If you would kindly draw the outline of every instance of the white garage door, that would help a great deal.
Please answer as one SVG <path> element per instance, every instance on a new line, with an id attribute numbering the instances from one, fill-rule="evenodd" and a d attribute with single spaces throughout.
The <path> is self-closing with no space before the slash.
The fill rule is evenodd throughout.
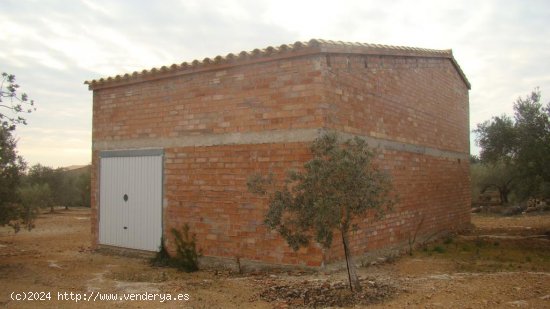
<path id="1" fill-rule="evenodd" d="M 158 251 L 161 242 L 162 230 L 162 150 L 143 150 L 141 151 L 124 151 L 102 152 L 100 156 L 100 191 L 99 220 L 99 244 L 151 251 Z"/>

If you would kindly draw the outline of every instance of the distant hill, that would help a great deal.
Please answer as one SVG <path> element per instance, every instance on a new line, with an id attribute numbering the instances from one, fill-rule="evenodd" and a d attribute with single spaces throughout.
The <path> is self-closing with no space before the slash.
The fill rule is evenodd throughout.
<path id="1" fill-rule="evenodd" d="M 81 169 L 82 168 L 90 166 L 88 165 L 70 165 L 72 166 L 62 167 L 60 168 L 64 170 L 66 171 L 69 171 L 77 169 Z"/>
<path id="2" fill-rule="evenodd" d="M 67 174 L 73 175 L 77 176 L 82 174 L 89 173 L 91 168 L 91 165 L 73 165 L 71 166 L 65 167 L 61 167 L 62 170 Z"/>

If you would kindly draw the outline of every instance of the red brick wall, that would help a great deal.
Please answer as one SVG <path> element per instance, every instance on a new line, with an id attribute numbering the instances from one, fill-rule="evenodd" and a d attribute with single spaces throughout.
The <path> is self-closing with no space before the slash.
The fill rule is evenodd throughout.
<path id="1" fill-rule="evenodd" d="M 294 253 L 275 232 L 269 232 L 262 223 L 268 201 L 246 192 L 246 178 L 254 172 L 274 173 L 282 180 L 288 168 L 299 168 L 309 157 L 308 142 L 269 143 L 269 134 L 265 142 L 228 144 L 216 137 L 226 133 L 267 132 L 273 130 L 332 128 L 342 132 L 352 133 L 444 150 L 464 155 L 465 160 L 392 150 L 382 150 L 376 163 L 392 174 L 400 202 L 384 221 L 360 223 L 363 228 L 351 238 L 355 254 L 360 255 L 370 250 L 406 241 L 422 215 L 426 218 L 420 233 L 426 234 L 452 227 L 459 228 L 469 221 L 468 128 L 468 90 L 448 59 L 351 55 L 317 54 L 219 68 L 213 63 L 208 70 L 159 79 L 151 76 L 137 83 L 112 87 L 100 87 L 94 90 L 92 196 L 92 235 L 95 246 L 99 230 L 97 224 L 98 156 L 99 150 L 152 147 L 147 143 L 158 145 L 169 139 L 165 147 L 163 224 L 165 235 L 187 223 L 197 236 L 197 243 L 204 255 L 246 259 L 285 264 L 321 265 L 323 257 L 317 245 Z M 208 146 L 173 145 L 194 136 L 213 138 L 220 145 Z M 340 243 L 336 240 L 334 247 L 327 255 L 327 260 L 332 261 L 342 258 Z"/>
<path id="2" fill-rule="evenodd" d="M 191 135 L 249 132 L 283 129 L 321 128 L 325 120 L 325 109 L 321 107 L 322 80 L 319 57 L 301 57 L 281 61 L 262 63 L 222 70 L 216 70 L 118 87 L 94 90 L 93 140 L 95 145 L 106 142 L 112 145 L 126 141 L 185 137 Z M 319 250 L 313 247 L 294 253 L 275 232 L 268 232 L 263 224 L 266 202 L 247 192 L 246 178 L 254 172 L 284 174 L 287 168 L 301 166 L 308 156 L 307 145 L 299 144 L 274 144 L 232 145 L 205 147 L 165 147 L 165 177 L 163 223 L 170 247 L 171 228 L 180 228 L 186 222 L 197 236 L 198 246 L 206 256 L 238 257 L 275 263 L 319 265 L 321 261 Z M 96 191 L 92 196 L 93 214 L 92 233 L 96 245 L 98 236 Z M 98 151 L 93 154 L 94 172 L 92 176 L 92 187 L 98 189 Z"/>
<path id="3" fill-rule="evenodd" d="M 319 57 L 301 57 L 297 58 L 235 67 L 228 69 L 207 71 L 164 79 L 148 81 L 127 86 L 95 90 L 97 99 L 94 105 L 93 134 L 94 141 L 113 141 L 129 139 L 175 137 L 191 134 L 246 132 L 278 129 L 323 127 L 325 110 L 319 107 L 323 85 L 321 77 Z"/>
<path id="4" fill-rule="evenodd" d="M 321 263 L 320 250 L 314 247 L 301 250 L 295 254 L 275 232 L 269 232 L 263 222 L 267 208 L 267 199 L 256 196 L 248 192 L 246 184 L 248 176 L 258 172 L 264 175 L 271 173 L 282 183 L 288 169 L 297 169 L 310 158 L 308 144 L 300 143 L 279 143 L 277 144 L 233 145 L 201 147 L 167 148 L 165 156 L 165 195 L 167 202 L 164 214 L 165 230 L 168 234 L 172 228 L 180 228 L 186 222 L 197 236 L 197 242 L 204 255 L 233 258 L 238 256 L 244 258 L 272 263 L 297 264 L 316 266 Z"/>
<path id="5" fill-rule="evenodd" d="M 374 222 L 372 215 L 361 224 L 362 229 L 354 234 L 351 240 L 355 253 L 359 255 L 373 249 L 406 243 L 415 232 L 421 217 L 425 218 L 418 232 L 418 238 L 438 232 L 464 228 L 470 220 L 469 212 L 470 204 L 469 159 L 468 89 L 449 59 L 376 56 L 372 55 L 328 55 L 323 63 L 327 102 L 331 102 L 328 115 L 328 126 L 338 131 L 368 136 L 452 152 L 452 159 L 445 154 L 441 157 L 428 154 L 390 150 L 381 151 L 378 160 L 379 166 L 391 174 L 399 202 L 383 221 Z M 337 243 L 330 254 L 330 260 L 343 258 L 341 245 Z"/>
<path id="6" fill-rule="evenodd" d="M 351 233 L 350 242 L 354 254 L 358 257 L 373 250 L 391 246 L 405 246 L 418 229 L 417 241 L 429 236 L 440 236 L 447 232 L 464 228 L 470 221 L 470 203 L 469 164 L 467 160 L 461 160 L 435 157 L 412 153 L 393 151 L 381 151 L 378 157 L 377 162 L 381 169 L 388 171 L 392 176 L 393 186 L 398 197 L 398 202 L 392 210 L 388 211 L 382 220 L 376 220 L 372 214 L 358 220 L 359 230 Z M 343 250 L 340 242 L 336 242 L 327 258 L 328 262 L 343 259 Z M 423 217 L 423 223 L 419 225 Z"/>
<path id="7" fill-rule="evenodd" d="M 363 55 L 330 55 L 322 62 L 326 93 L 326 102 L 330 104 L 328 125 L 335 130 L 366 135 L 463 153 L 469 153 L 468 90 L 448 58 L 423 58 Z"/>

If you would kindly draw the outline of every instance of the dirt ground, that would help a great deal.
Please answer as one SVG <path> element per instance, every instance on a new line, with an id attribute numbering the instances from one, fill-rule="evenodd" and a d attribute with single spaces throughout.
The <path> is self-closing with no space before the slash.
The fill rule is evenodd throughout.
<path id="1" fill-rule="evenodd" d="M 41 214 L 33 231 L 22 231 L 15 235 L 6 227 L 0 229 L 0 305 L 9 308 L 210 308 L 280 308 L 308 306 L 326 307 L 339 305 L 375 308 L 488 308 L 501 307 L 550 308 L 550 214 L 521 215 L 516 217 L 502 217 L 473 214 L 472 220 L 476 228 L 466 235 L 459 235 L 421 246 L 411 256 L 407 255 L 359 269 L 365 292 L 352 302 L 346 287 L 345 272 L 326 273 L 276 272 L 240 275 L 227 272 L 201 271 L 189 274 L 166 268 L 151 267 L 145 259 L 114 256 L 90 251 L 90 209 L 76 208 L 68 210 L 58 209 L 56 214 Z M 161 301 L 160 297 L 180 297 L 180 300 Z M 117 300 L 101 300 L 111 294 L 116 294 Z M 149 300 L 122 299 L 125 297 L 148 297 Z"/>

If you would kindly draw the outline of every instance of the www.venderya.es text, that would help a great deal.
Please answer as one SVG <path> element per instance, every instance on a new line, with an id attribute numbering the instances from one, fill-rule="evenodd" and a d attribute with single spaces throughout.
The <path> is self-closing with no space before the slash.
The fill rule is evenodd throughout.
<path id="1" fill-rule="evenodd" d="M 25 291 L 23 292 L 12 292 L 10 295 L 11 300 L 16 301 L 34 301 L 38 302 L 55 300 L 62 301 L 68 301 L 79 302 L 83 301 L 87 302 L 98 301 L 157 301 L 162 303 L 172 301 L 189 301 L 191 298 L 189 294 L 185 293 L 172 294 L 166 293 L 150 293 L 146 292 L 142 293 L 110 293 L 90 292 L 86 293 L 74 292 L 39 292 Z"/>

